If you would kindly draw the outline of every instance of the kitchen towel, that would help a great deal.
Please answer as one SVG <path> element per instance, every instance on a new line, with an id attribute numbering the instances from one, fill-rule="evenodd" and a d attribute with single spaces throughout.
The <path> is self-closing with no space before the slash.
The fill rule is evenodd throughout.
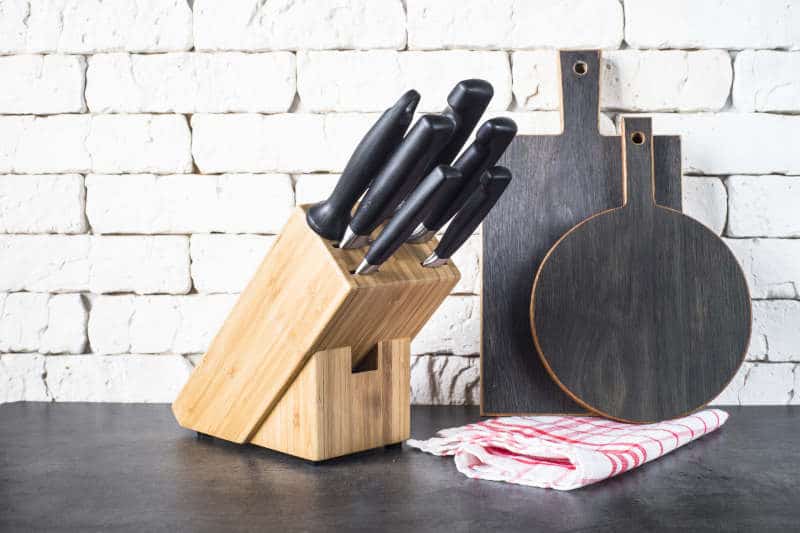
<path id="1" fill-rule="evenodd" d="M 494 418 L 461 427 L 442 430 L 434 437 L 427 440 L 408 440 L 407 445 L 435 455 L 454 456 L 457 469 L 467 477 L 561 490 L 573 490 L 618 475 L 662 456 L 721 427 L 727 421 L 728 413 L 717 409 L 709 409 L 686 417 L 652 424 L 639 425 L 616 422 L 596 417 L 522 416 Z"/>

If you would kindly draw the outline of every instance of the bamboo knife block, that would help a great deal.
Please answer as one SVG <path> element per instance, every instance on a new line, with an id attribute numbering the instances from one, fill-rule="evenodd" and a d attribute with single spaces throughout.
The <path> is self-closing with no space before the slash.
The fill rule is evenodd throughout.
<path id="1" fill-rule="evenodd" d="M 450 264 L 435 268 L 423 268 L 420 264 L 435 248 L 435 242 L 402 246 L 376 273 L 362 277 L 351 274 L 363 258 L 364 250 L 340 250 L 311 230 L 305 221 L 306 206 L 295 208 L 282 232 L 252 278 L 171 408 L 180 426 L 237 443 L 250 443 L 314 461 L 319 461 L 403 441 L 410 437 L 410 343 L 461 277 L 457 268 Z"/>

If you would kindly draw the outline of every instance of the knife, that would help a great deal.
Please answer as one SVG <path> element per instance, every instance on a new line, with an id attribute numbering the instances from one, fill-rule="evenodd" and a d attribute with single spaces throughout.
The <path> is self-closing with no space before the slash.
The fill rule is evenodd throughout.
<path id="1" fill-rule="evenodd" d="M 479 186 L 470 197 L 464 206 L 456 215 L 433 253 L 421 263 L 425 267 L 436 267 L 446 264 L 452 255 L 468 238 L 474 231 L 496 203 L 507 187 L 511 180 L 511 173 L 506 167 L 496 166 L 481 175 Z"/>
<path id="2" fill-rule="evenodd" d="M 374 179 L 347 227 L 339 244 L 340 248 L 358 248 L 368 244 L 370 234 L 394 210 L 411 188 L 419 182 L 423 172 L 430 162 L 441 150 L 451 137 L 455 127 L 454 119 L 441 115 L 424 115 L 415 124 Z"/>
<path id="3" fill-rule="evenodd" d="M 424 218 L 422 223 L 413 232 L 408 242 L 415 243 L 427 242 L 449 221 L 467 201 L 480 184 L 480 180 L 486 170 L 495 164 L 513 139 L 517 132 L 517 126 L 513 120 L 503 117 L 487 120 L 477 131 L 475 140 L 464 152 L 452 166 L 457 169 L 463 174 L 465 178 L 458 189 L 451 190 L 449 195 L 439 195 L 440 202 L 434 204 Z"/>
<path id="4" fill-rule="evenodd" d="M 335 188 L 327 200 L 315 204 L 308 209 L 306 218 L 309 226 L 318 234 L 327 239 L 336 241 L 342 237 L 349 222 L 353 206 L 366 189 L 372 179 L 386 162 L 394 148 L 400 143 L 413 118 L 413 114 L 420 99 L 419 92 L 410 89 L 398 99 L 396 103 L 385 111 L 360 141 L 350 158 Z"/>
<path id="5" fill-rule="evenodd" d="M 452 167 L 445 165 L 440 165 L 433 169 L 420 183 L 406 199 L 403 205 L 389 221 L 368 250 L 363 261 L 354 272 L 358 275 L 369 274 L 376 271 L 405 241 L 421 218 L 421 214 L 431 202 L 435 200 L 441 190 L 452 182 L 459 182 L 462 178 L 461 173 Z"/>

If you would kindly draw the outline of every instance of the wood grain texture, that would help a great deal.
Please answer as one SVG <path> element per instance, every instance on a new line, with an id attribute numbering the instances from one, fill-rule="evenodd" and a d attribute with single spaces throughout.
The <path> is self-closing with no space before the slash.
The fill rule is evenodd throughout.
<path id="1" fill-rule="evenodd" d="M 540 262 L 557 239 L 577 223 L 601 211 L 620 206 L 622 202 L 620 140 L 619 136 L 602 136 L 598 133 L 600 57 L 599 51 L 561 52 L 560 60 L 562 85 L 563 134 L 547 136 L 517 136 L 500 163 L 510 169 L 514 177 L 506 192 L 483 223 L 481 382 L 481 405 L 483 414 L 501 414 L 586 413 L 584 409 L 563 393 L 549 377 L 537 354 L 530 331 L 529 312 L 532 283 Z M 681 210 L 680 139 L 674 136 L 664 137 L 655 137 L 656 200 L 659 204 Z M 581 76 L 572 69 L 579 62 L 586 64 L 586 72 Z"/>
<path id="2" fill-rule="evenodd" d="M 410 435 L 410 345 L 407 339 L 380 342 L 377 346 L 375 370 L 355 372 L 351 369 L 352 351 L 346 347 L 316 353 L 312 356 L 253 437 L 251 443 L 314 461 L 324 460 L 406 440 Z"/>
<path id="3" fill-rule="evenodd" d="M 655 205 L 654 197 L 651 122 L 649 118 L 623 119 L 622 140 L 624 205 L 589 218 L 565 234 L 545 257 L 535 278 L 530 308 L 534 339 L 544 363 L 556 382 L 581 405 L 603 416 L 630 422 L 650 422 L 678 417 L 702 407 L 719 394 L 735 374 L 744 359 L 750 336 L 751 313 L 749 295 L 742 269 L 724 242 L 704 225 L 676 211 Z"/>
<path id="4" fill-rule="evenodd" d="M 304 206 L 294 211 L 281 234 L 243 292 L 200 363 L 173 404 L 173 412 L 181 425 L 199 432 L 242 443 L 251 439 L 311 356 L 318 352 L 347 347 L 351 354 L 351 367 L 356 367 L 382 340 L 413 339 L 460 278 L 457 267 L 449 265 L 434 269 L 424 268 L 419 264 L 435 248 L 436 242 L 404 246 L 373 275 L 356 277 L 350 273 L 363 258 L 363 250 L 339 250 L 307 228 Z"/>

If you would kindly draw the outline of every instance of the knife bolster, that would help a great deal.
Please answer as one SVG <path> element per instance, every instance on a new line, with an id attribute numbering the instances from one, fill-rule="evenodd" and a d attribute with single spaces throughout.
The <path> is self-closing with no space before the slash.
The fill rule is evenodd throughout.
<path id="1" fill-rule="evenodd" d="M 363 250 L 343 250 L 317 235 L 306 223 L 306 206 L 297 208 L 252 278 L 172 406 L 180 426 L 236 443 L 251 443 L 314 461 L 322 460 L 398 442 L 409 438 L 410 342 L 456 284 L 461 274 L 451 263 L 438 268 L 422 268 L 421 263 L 435 248 L 436 242 L 403 245 L 378 271 L 366 277 L 351 274 L 363 258 Z"/>

